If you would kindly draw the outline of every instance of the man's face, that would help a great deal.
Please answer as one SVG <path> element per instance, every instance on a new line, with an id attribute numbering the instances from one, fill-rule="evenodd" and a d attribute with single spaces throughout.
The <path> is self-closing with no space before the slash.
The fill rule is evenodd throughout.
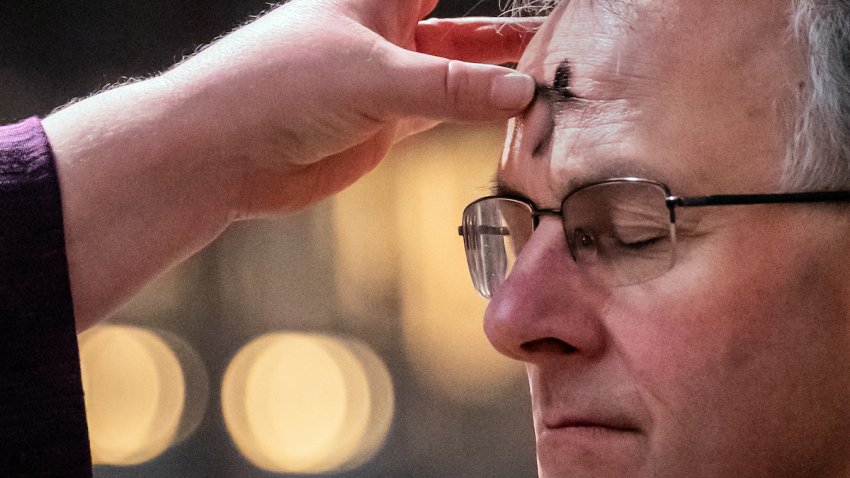
<path id="1" fill-rule="evenodd" d="M 849 248 L 847 215 L 830 206 L 778 205 L 678 209 L 676 262 L 670 271 L 645 283 L 609 288 L 591 282 L 571 257 L 558 217 L 544 216 L 509 277 L 491 301 L 484 327 L 495 348 L 528 364 L 541 477 L 663 476 L 668 477 L 831 476 L 849 471 L 843 462 L 850 461 L 850 339 L 846 257 Z M 563 197 L 579 185 L 608 177 L 637 176 L 664 182 L 678 195 L 778 192 L 792 96 L 804 78 L 802 57 L 789 34 L 789 2 L 778 0 L 637 0 L 631 2 L 576 0 L 558 7 L 526 53 L 519 67 L 542 83 L 552 85 L 559 65 L 569 62 L 569 89 L 577 98 L 555 104 L 541 98 L 513 125 L 498 174 L 500 183 L 545 208 L 558 208 Z"/>

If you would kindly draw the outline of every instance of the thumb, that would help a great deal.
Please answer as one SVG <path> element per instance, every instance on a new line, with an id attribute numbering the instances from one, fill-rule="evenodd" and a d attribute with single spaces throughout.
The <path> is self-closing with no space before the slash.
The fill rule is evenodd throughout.
<path id="1" fill-rule="evenodd" d="M 492 121 L 510 118 L 520 113 L 530 104 L 534 95 L 535 83 L 532 77 L 504 67 L 451 60 L 400 49 L 398 56 L 387 83 L 383 84 L 381 94 L 387 104 L 383 105 L 391 116 L 415 116 L 443 120 L 468 121 Z"/>

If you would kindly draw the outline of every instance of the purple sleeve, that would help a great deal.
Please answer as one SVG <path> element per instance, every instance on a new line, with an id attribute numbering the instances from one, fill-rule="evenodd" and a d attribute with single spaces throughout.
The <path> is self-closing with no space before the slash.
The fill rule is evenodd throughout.
<path id="1" fill-rule="evenodd" d="M 52 154 L 39 119 L 32 118 L 15 125 L 0 127 L 0 476 L 55 477 L 91 477 L 91 463 L 80 372 L 79 358 L 65 249 L 59 186 Z"/>

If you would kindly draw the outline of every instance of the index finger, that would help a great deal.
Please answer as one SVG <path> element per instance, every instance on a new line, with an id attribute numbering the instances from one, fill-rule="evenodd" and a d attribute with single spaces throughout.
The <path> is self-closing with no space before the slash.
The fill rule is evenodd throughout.
<path id="1" fill-rule="evenodd" d="M 517 62 L 528 43 L 544 21 L 544 17 L 510 18 L 469 17 L 457 19 L 430 19 L 418 23 L 415 35 L 416 52 L 469 62 L 499 64 Z"/>

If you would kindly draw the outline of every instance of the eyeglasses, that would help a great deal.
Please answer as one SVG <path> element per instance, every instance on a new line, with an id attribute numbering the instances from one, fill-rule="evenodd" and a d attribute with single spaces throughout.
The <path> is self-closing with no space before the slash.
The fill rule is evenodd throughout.
<path id="1" fill-rule="evenodd" d="M 491 298 L 509 275 L 517 258 L 530 239 L 542 216 L 560 216 L 571 255 L 585 274 L 609 286 L 633 285 L 659 277 L 672 268 L 675 260 L 676 228 L 675 208 L 738 205 L 827 202 L 850 202 L 850 191 L 808 192 L 772 194 L 718 195 L 691 197 L 674 196 L 665 184 L 645 179 L 633 178 L 615 178 L 587 185 L 572 192 L 563 199 L 560 209 L 540 209 L 527 199 L 509 196 L 489 196 L 474 201 L 464 209 L 459 233 L 463 238 L 469 270 L 476 290 L 486 298 Z"/>

